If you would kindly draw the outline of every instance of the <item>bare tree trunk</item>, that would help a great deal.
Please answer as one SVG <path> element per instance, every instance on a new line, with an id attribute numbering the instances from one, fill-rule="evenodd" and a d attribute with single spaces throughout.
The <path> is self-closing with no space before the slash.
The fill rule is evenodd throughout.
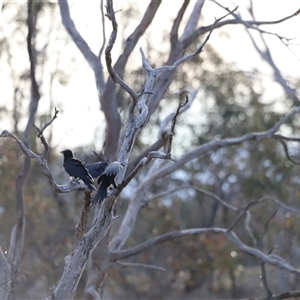
<path id="1" fill-rule="evenodd" d="M 7 257 L 7 261 L 10 267 L 10 278 L 12 278 L 10 293 L 10 298 L 14 299 L 16 297 L 17 287 L 17 282 L 16 278 L 20 270 L 23 249 L 25 225 L 25 209 L 23 191 L 24 183 L 29 171 L 31 163 L 31 159 L 25 154 L 23 164 L 17 177 L 16 186 L 17 223 L 14 226 L 12 230 L 9 248 Z M 30 63 L 31 96 L 29 111 L 29 116 L 27 124 L 23 134 L 23 143 L 29 148 L 31 126 L 34 122 L 40 97 L 38 84 L 35 77 L 36 53 L 34 48 L 36 17 L 33 12 L 33 0 L 28 0 L 28 10 L 27 25 L 28 29 L 27 42 L 27 46 Z"/>

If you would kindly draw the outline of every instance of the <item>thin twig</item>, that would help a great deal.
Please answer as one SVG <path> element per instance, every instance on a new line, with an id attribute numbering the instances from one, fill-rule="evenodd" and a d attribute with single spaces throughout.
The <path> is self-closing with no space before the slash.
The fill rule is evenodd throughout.
<path id="1" fill-rule="evenodd" d="M 289 141 L 300 142 L 300 138 L 292 137 L 287 137 L 280 134 L 275 134 L 275 135 L 274 137 L 279 140 Z"/>
<path id="2" fill-rule="evenodd" d="M 160 68 L 155 69 L 156 73 L 156 76 L 158 76 L 167 71 L 170 71 L 175 69 L 180 65 L 186 61 L 191 59 L 202 52 L 203 49 L 207 43 L 212 33 L 215 28 L 215 25 L 221 21 L 223 19 L 237 10 L 238 6 L 236 8 L 231 11 L 227 14 L 215 20 L 215 21 L 211 26 L 210 30 L 208 34 L 203 42 L 195 51 L 190 54 L 183 57 L 174 62 L 173 65 L 160 67 Z"/>
<path id="3" fill-rule="evenodd" d="M 298 162 L 291 158 L 288 151 L 288 147 L 286 143 L 282 140 L 280 141 L 283 146 L 285 154 L 286 154 L 287 159 L 293 163 L 293 164 L 300 165 L 300 162 Z"/>
<path id="4" fill-rule="evenodd" d="M 135 263 L 127 262 L 116 261 L 116 263 L 122 266 L 127 267 L 137 267 L 141 268 L 139 267 L 155 270 L 162 271 L 166 271 L 166 269 L 165 268 L 153 265 L 139 263 Z"/>
<path id="5" fill-rule="evenodd" d="M 267 294 L 267 299 L 271 299 L 271 298 L 273 294 L 268 284 L 266 273 L 265 266 L 265 262 L 263 262 L 260 264 L 261 270 L 261 277 L 264 288 Z"/>
<path id="6" fill-rule="evenodd" d="M 265 236 L 267 232 L 269 225 L 271 221 L 275 216 L 278 211 L 278 208 L 276 208 L 270 216 L 268 220 L 267 221 L 264 226 L 264 230 L 261 234 L 260 239 L 260 243 L 262 243 L 263 239 Z"/>
<path id="7" fill-rule="evenodd" d="M 56 119 L 59 112 L 55 106 L 55 108 L 54 114 L 52 118 L 52 119 L 47 122 L 43 125 L 41 129 L 37 126 L 34 124 L 32 124 L 37 131 L 38 132 L 37 137 L 40 138 L 41 138 L 41 135 L 42 137 L 44 131 L 48 126 L 52 124 L 55 119 Z"/>
<path id="8" fill-rule="evenodd" d="M 287 299 L 291 298 L 300 297 L 300 290 L 294 290 L 296 291 L 291 291 L 285 292 L 278 294 L 272 295 L 272 300 L 280 300 Z"/>
<path id="9" fill-rule="evenodd" d="M 259 202 L 257 201 L 253 201 L 249 202 L 246 206 L 247 207 L 244 207 L 242 211 L 235 219 L 232 223 L 227 229 L 228 232 L 230 232 L 237 224 L 241 219 L 247 212 L 249 208 L 253 205 L 257 204 Z"/>
<path id="10" fill-rule="evenodd" d="M 172 193 L 185 189 L 193 189 L 210 197 L 211 197 L 217 201 L 225 207 L 233 211 L 237 211 L 241 209 L 240 208 L 233 206 L 228 203 L 224 200 L 222 199 L 216 194 L 201 188 L 191 185 L 185 184 L 183 185 L 178 187 L 174 189 L 165 191 L 151 196 L 151 197 L 149 200 L 149 202 L 153 200 L 153 199 L 162 198 Z"/>
<path id="11" fill-rule="evenodd" d="M 104 6 L 103 1 L 104 0 L 101 0 L 100 3 L 101 18 L 102 28 L 102 40 L 103 38 L 102 43 L 101 48 L 100 48 L 98 56 L 98 57 L 100 61 L 105 47 L 106 41 L 105 23 L 105 18 L 103 6 Z"/>
<path id="12" fill-rule="evenodd" d="M 170 131 L 168 140 L 166 150 L 166 154 L 167 158 L 171 159 L 172 161 L 171 152 L 172 148 L 172 144 L 177 118 L 180 113 L 181 108 L 183 108 L 189 101 L 189 99 L 187 95 L 186 97 L 186 101 L 184 102 L 179 102 L 178 106 L 174 115 L 172 119 Z"/>
<path id="13" fill-rule="evenodd" d="M 264 288 L 266 291 L 268 299 L 271 298 L 271 297 L 273 293 L 272 293 L 268 283 L 265 267 L 265 263 L 263 261 L 261 264 L 261 274 L 262 281 Z M 261 235 L 259 241 L 261 245 L 263 240 L 263 239 L 268 229 L 269 225 L 271 221 L 277 213 L 278 209 L 276 209 L 271 215 L 265 224 L 263 233 Z M 272 250 L 273 252 L 273 247 L 269 250 L 268 254 L 271 254 Z"/>
<path id="14" fill-rule="evenodd" d="M 257 241 L 254 235 L 250 226 L 251 218 L 251 212 L 248 210 L 247 209 L 245 221 L 244 222 L 244 226 L 246 230 L 249 234 L 253 242 L 253 245 L 256 249 L 257 245 Z"/>
<path id="15" fill-rule="evenodd" d="M 116 40 L 118 29 L 118 25 L 115 18 L 115 13 L 116 13 L 113 8 L 113 4 L 112 0 L 107 0 L 106 3 L 106 14 L 105 14 L 111 22 L 112 24 L 113 29 L 110 36 L 108 43 L 105 50 L 105 56 L 107 68 L 109 74 L 115 83 L 120 85 L 132 98 L 134 102 L 136 102 L 138 98 L 138 94 L 127 84 L 121 78 L 116 72 L 112 66 L 112 63 L 111 52 Z"/>

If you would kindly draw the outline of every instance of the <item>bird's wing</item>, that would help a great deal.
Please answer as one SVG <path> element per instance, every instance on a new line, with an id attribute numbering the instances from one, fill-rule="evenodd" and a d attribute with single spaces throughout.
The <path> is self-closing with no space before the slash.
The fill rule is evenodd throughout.
<path id="1" fill-rule="evenodd" d="M 76 159 L 69 159 L 65 161 L 64 166 L 67 172 L 72 176 L 77 177 L 83 180 L 84 181 L 93 181 L 93 180 L 88 171 L 80 161 Z"/>
<path id="2" fill-rule="evenodd" d="M 108 176 L 115 176 L 119 171 L 122 167 L 118 162 L 114 162 L 108 165 L 108 166 L 103 173 L 104 174 Z"/>
<path id="3" fill-rule="evenodd" d="M 90 174 L 93 178 L 96 178 L 100 176 L 104 171 L 108 164 L 107 162 L 96 162 L 94 163 L 86 164 L 85 166 L 88 170 Z"/>

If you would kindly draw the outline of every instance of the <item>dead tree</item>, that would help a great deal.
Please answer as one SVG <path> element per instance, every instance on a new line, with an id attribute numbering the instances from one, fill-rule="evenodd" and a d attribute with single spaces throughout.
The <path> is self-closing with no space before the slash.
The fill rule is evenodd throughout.
<path id="1" fill-rule="evenodd" d="M 197 90 L 191 92 L 184 103 L 179 103 L 177 110 L 162 122 L 158 140 L 138 158 L 132 166 L 128 166 L 133 146 L 139 134 L 157 108 L 164 94 L 172 81 L 173 76 L 178 66 L 201 53 L 215 29 L 231 24 L 247 25 L 259 30 L 259 25 L 269 23 L 252 20 L 244 21 L 236 14 L 237 8 L 230 10 L 223 16 L 217 19 L 209 26 L 198 27 L 198 21 L 205 1 L 196 2 L 181 36 L 179 38 L 179 28 L 190 1 L 184 1 L 174 21 L 170 34 L 170 54 L 164 65 L 153 69 L 144 52 L 140 47 L 141 66 L 145 74 L 145 79 L 140 92 L 135 91 L 122 79 L 129 56 L 135 48 L 138 41 L 154 18 L 162 1 L 151 1 L 140 23 L 128 38 L 123 52 L 113 67 L 111 53 L 117 37 L 118 27 L 112 0 L 106 0 L 106 16 L 113 28 L 105 52 L 106 67 L 110 76 L 106 81 L 104 74 L 104 68 L 96 54 L 92 52 L 89 46 L 77 30 L 71 18 L 67 0 L 60 0 L 59 5 L 63 24 L 73 40 L 93 70 L 100 101 L 106 120 L 106 132 L 105 155 L 110 159 L 116 158 L 131 171 L 125 177 L 126 167 L 120 177 L 120 184 L 108 197 L 97 211 L 93 225 L 87 229 L 86 224 L 90 208 L 91 193 L 87 191 L 82 182 L 72 182 L 66 185 L 60 185 L 56 183 L 47 162 L 49 150 L 49 146 L 43 134 L 44 130 L 54 121 L 58 113 L 57 109 L 52 119 L 41 128 L 36 127 L 37 135 L 44 147 L 41 156 L 32 151 L 28 142 L 28 133 L 32 125 L 40 96 L 34 73 L 35 63 L 31 58 L 30 21 L 32 2 L 28 1 L 28 49 L 31 65 L 32 96 L 28 123 L 22 139 L 4 129 L 0 136 L 15 139 L 23 153 L 25 162 L 16 188 L 19 192 L 17 197 L 19 220 L 12 233 L 11 245 L 7 257 L 0 250 L 0 279 L 3 284 L 8 299 L 11 288 L 10 282 L 19 270 L 24 232 L 24 217 L 22 193 L 22 187 L 31 159 L 36 160 L 49 181 L 50 186 L 58 193 L 66 193 L 76 190 L 84 191 L 84 203 L 80 220 L 76 228 L 76 242 L 73 250 L 65 259 L 64 271 L 50 298 L 55 299 L 73 299 L 81 276 L 89 260 L 88 275 L 85 290 L 85 298 L 100 299 L 100 290 L 108 270 L 115 264 L 130 264 L 122 261 L 162 242 L 188 235 L 213 234 L 223 235 L 238 249 L 255 257 L 264 264 L 270 264 L 294 274 L 300 278 L 300 271 L 282 258 L 243 243 L 234 231 L 235 227 L 239 220 L 247 215 L 250 207 L 266 201 L 273 201 L 277 205 L 291 211 L 299 211 L 271 197 L 266 197 L 253 201 L 242 207 L 231 206 L 218 196 L 212 193 L 208 194 L 229 209 L 240 213 L 228 228 L 194 228 L 170 232 L 156 237 L 130 248 L 125 248 L 125 244 L 142 209 L 153 198 L 147 198 L 146 193 L 154 183 L 182 167 L 186 163 L 215 149 L 242 144 L 247 141 L 260 141 L 270 139 L 285 141 L 300 139 L 286 137 L 277 133 L 281 126 L 289 121 L 300 112 L 300 107 L 296 107 L 270 129 L 263 132 L 250 132 L 239 137 L 214 140 L 196 147 L 175 161 L 172 156 L 172 138 L 175 131 L 177 118 L 189 109 L 197 94 Z M 112 237 L 107 235 L 116 217 L 113 213 L 114 206 L 122 191 L 145 165 L 150 165 L 149 171 L 135 191 L 117 233 Z M 121 123 L 116 104 L 116 84 L 120 85 L 131 97 L 128 119 L 121 135 Z M 189 46 L 202 35 L 206 36 L 194 52 L 188 52 Z M 92 251 L 100 244 L 101 260 L 96 263 L 92 260 Z M 161 266 L 139 265 L 148 268 L 162 270 Z M 296 15 L 295 14 L 276 22 L 281 22 Z M 266 280 L 263 280 L 267 291 L 269 291 Z M 179 188 L 191 188 L 191 186 L 183 186 Z M 16 255 L 14 249 L 19 249 Z M 203 189 L 202 193 L 209 193 Z M 247 229 L 249 223 L 245 222 Z"/>

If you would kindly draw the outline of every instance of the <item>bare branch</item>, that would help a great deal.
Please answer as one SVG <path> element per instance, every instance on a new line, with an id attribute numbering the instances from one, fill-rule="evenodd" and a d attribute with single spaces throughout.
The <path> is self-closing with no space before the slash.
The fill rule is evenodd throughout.
<path id="1" fill-rule="evenodd" d="M 90 294 L 93 298 L 93 299 L 97 300 L 101 300 L 101 298 L 99 294 L 94 287 L 90 287 L 88 288 L 87 288 L 86 292 Z"/>
<path id="2" fill-rule="evenodd" d="M 241 207 L 242 211 L 228 228 L 228 231 L 230 231 L 235 227 L 237 223 L 247 212 L 250 207 L 254 205 L 259 204 L 263 202 L 268 200 L 273 202 L 274 203 L 278 206 L 291 212 L 298 213 L 300 212 L 300 210 L 289 206 L 278 200 L 270 196 L 265 196 L 257 200 L 253 200 L 243 207 Z M 266 225 L 267 227 L 268 225 L 268 221 Z M 269 223 L 271 220 L 270 218 Z M 273 213 L 272 216 L 273 218 Z"/>
<path id="3" fill-rule="evenodd" d="M 286 93 L 295 103 L 296 100 L 296 104 L 299 104 L 299 100 L 296 95 L 296 90 L 290 87 L 287 82 L 284 78 L 279 69 L 276 65 L 271 55 L 270 51 L 264 38 L 263 35 L 264 32 L 256 27 L 254 27 L 252 23 L 247 21 L 245 21 L 238 15 L 234 13 L 232 13 L 232 14 L 238 22 L 242 24 L 248 29 L 255 29 L 259 32 L 261 40 L 263 41 L 265 47 L 264 51 L 260 49 L 254 39 L 249 30 L 247 30 L 247 32 L 252 42 L 252 43 L 257 51 L 261 56 L 272 68 L 274 72 L 274 76 L 277 82 L 282 86 Z M 283 18 L 282 21 L 284 21 L 298 14 L 300 10 L 300 8 L 297 12 L 290 16 L 286 18 Z M 216 1 L 214 0 L 215 3 L 224 9 L 224 10 L 228 11 L 230 10 L 226 7 L 225 7 Z M 253 18 L 255 17 L 252 14 Z"/>
<path id="4" fill-rule="evenodd" d="M 182 108 L 188 103 L 188 98 L 185 103 L 179 103 L 178 107 L 176 111 L 173 116 L 171 129 L 169 134 L 167 135 L 169 136 L 167 149 L 165 154 L 161 152 L 155 151 L 151 151 L 147 153 L 147 158 L 142 158 L 139 162 L 134 169 L 127 177 L 123 182 L 121 186 L 125 187 L 138 172 L 144 165 L 149 164 L 152 158 L 169 159 L 171 159 L 171 153 L 172 137 L 174 133 L 177 116 L 178 116 L 181 109 Z"/>
<path id="5" fill-rule="evenodd" d="M 9 137 L 13 139 L 17 142 L 21 149 L 25 154 L 31 158 L 36 159 L 37 159 L 38 156 L 25 145 L 24 142 L 17 137 L 13 134 L 6 130 L 3 130 L 1 134 L 0 133 L 0 137 Z"/>
<path id="6" fill-rule="evenodd" d="M 265 264 L 263 261 L 260 265 L 261 267 L 261 275 L 262 281 L 264 288 L 266 291 L 267 295 L 267 299 L 271 299 L 271 298 L 273 294 L 269 287 L 266 275 Z"/>
<path id="7" fill-rule="evenodd" d="M 158 266 L 152 265 L 147 264 L 135 263 L 126 262 L 116 261 L 117 264 L 122 266 L 125 267 L 137 267 L 149 269 L 160 271 L 166 271 L 166 269 Z"/>
<path id="8" fill-rule="evenodd" d="M 273 197 L 269 196 L 265 196 L 257 200 L 251 202 L 251 203 L 256 204 L 258 204 L 268 200 L 272 202 L 278 206 L 288 211 L 295 213 L 299 213 L 300 211 L 300 209 L 297 209 L 287 205 L 284 203 L 278 200 Z"/>
<path id="9" fill-rule="evenodd" d="M 272 295 L 272 298 L 270 299 L 279 300 L 292 298 L 299 297 L 300 295 L 300 290 L 294 290 L 296 291 L 291 291 L 285 292 L 278 294 Z"/>
<path id="10" fill-rule="evenodd" d="M 151 160 L 155 158 L 162 159 L 170 159 L 170 155 L 167 153 L 165 153 L 157 151 L 152 151 L 148 153 L 147 157 L 143 157 L 132 171 L 123 181 L 119 186 L 118 188 L 123 189 L 136 175 L 140 170 L 143 166 L 148 165 L 151 161 Z"/>
<path id="11" fill-rule="evenodd" d="M 133 168 L 145 157 L 147 157 L 150 152 L 159 150 L 162 146 L 164 146 L 167 141 L 169 140 L 170 130 L 165 129 L 173 118 L 175 113 L 172 113 L 166 117 L 161 123 L 160 127 L 158 140 L 156 142 L 146 149 L 138 156 L 132 161 L 127 169 L 127 172 L 132 172 Z M 185 105 L 180 108 L 180 114 L 181 114 L 191 107 L 192 104 L 198 91 L 196 90 L 191 93 L 191 96 L 189 100 Z M 145 95 L 146 92 L 141 93 Z"/>
<path id="12" fill-rule="evenodd" d="M 72 39 L 94 72 L 97 87 L 99 95 L 101 95 L 105 87 L 105 81 L 103 71 L 103 67 L 97 56 L 92 51 L 89 46 L 84 39 L 77 30 L 75 25 L 70 15 L 68 0 L 58 0 L 62 21 L 63 24 L 70 35 Z"/>
<path id="13" fill-rule="evenodd" d="M 266 25 L 277 24 L 281 23 L 298 15 L 300 10 L 300 9 L 286 17 L 277 20 L 271 21 L 260 21 L 250 20 L 244 21 L 243 19 L 243 22 L 249 24 L 249 26 L 254 26 Z M 183 41 L 182 42 L 183 46 L 186 47 L 196 40 L 199 36 L 204 34 L 210 31 L 211 29 L 211 25 L 207 25 L 209 26 L 203 26 L 194 31 L 194 32 Z M 234 18 L 234 19 L 225 20 L 215 25 L 215 29 L 228 25 L 240 24 L 241 23 L 239 19 Z"/>
<path id="14" fill-rule="evenodd" d="M 151 151 L 147 153 L 147 158 L 143 157 L 136 166 L 133 170 L 126 178 L 122 183 L 120 186 L 121 189 L 125 187 L 138 172 L 144 165 L 149 164 L 152 158 L 168 159 L 172 160 L 171 156 L 172 140 L 172 136 L 173 138 L 176 122 L 176 120 L 183 107 L 185 107 L 188 102 L 188 98 L 187 98 L 185 103 L 180 102 L 176 111 L 173 116 L 172 121 L 171 127 L 170 131 L 168 135 L 168 141 L 166 153 L 164 153 L 156 151 Z"/>
<path id="15" fill-rule="evenodd" d="M 278 211 L 278 209 L 275 209 L 272 214 L 271 214 L 264 227 L 264 231 L 262 233 L 260 237 L 260 243 L 262 243 L 263 239 L 267 232 L 268 228 L 269 225 L 271 221 L 275 216 Z"/>
<path id="16" fill-rule="evenodd" d="M 286 270 L 286 271 L 294 274 L 298 277 L 300 277 L 300 271 L 291 266 L 287 261 L 279 257 L 280 256 L 270 254 L 270 255 L 266 254 L 259 250 L 248 246 L 241 241 L 233 231 L 230 231 L 225 234 L 229 242 L 230 242 L 237 247 L 237 249 L 255 257 L 260 260 L 268 264 L 276 266 L 281 269 Z"/>
<path id="17" fill-rule="evenodd" d="M 143 63 L 143 67 L 147 74 L 147 76 L 144 88 L 145 92 L 143 92 L 139 99 L 137 104 L 139 109 L 139 114 L 135 117 L 133 111 L 131 111 L 129 120 L 127 123 L 125 130 L 125 134 L 118 157 L 118 161 L 127 166 L 133 144 L 138 134 L 143 126 L 147 120 L 148 116 L 148 108 L 147 104 L 148 104 L 151 93 L 148 92 L 152 90 L 154 85 L 156 77 L 152 69 L 148 64 L 145 56 L 142 49 L 140 49 L 141 54 Z M 125 167 L 122 174 L 120 171 L 120 178 L 123 179 L 125 175 Z"/>
<path id="18" fill-rule="evenodd" d="M 182 20 L 184 14 L 190 2 L 189 0 L 187 1 L 183 1 L 179 11 L 173 23 L 173 25 L 170 34 L 171 49 L 172 49 L 177 46 L 178 40 L 178 34 L 179 26 Z"/>
<path id="19" fill-rule="evenodd" d="M 246 141 L 252 141 L 250 140 L 258 141 L 277 138 L 275 134 L 280 128 L 283 124 L 287 122 L 297 114 L 300 112 L 300 106 L 296 107 L 289 113 L 278 122 L 274 126 L 268 130 L 263 132 L 254 132 L 248 133 L 242 136 L 233 138 L 226 138 L 218 140 L 214 140 L 206 143 L 190 151 L 181 157 L 176 163 L 166 166 L 158 171 L 149 178 L 148 177 L 148 182 L 154 182 L 158 179 L 166 176 L 170 174 L 184 164 L 189 161 L 206 153 L 215 149 L 224 147 L 237 145 L 242 143 Z"/>
<path id="20" fill-rule="evenodd" d="M 181 64 L 188 60 L 192 59 L 195 56 L 201 53 L 204 47 L 208 41 L 212 33 L 215 28 L 216 24 L 218 24 L 221 20 L 234 12 L 238 7 L 237 5 L 237 7 L 224 16 L 217 19 L 215 21 L 212 25 L 210 30 L 207 36 L 202 44 L 192 53 L 183 57 L 182 57 L 173 63 L 173 65 L 169 66 L 164 66 L 159 68 L 154 71 L 156 71 L 156 75 L 158 76 L 167 71 L 171 71 L 175 69 Z"/>
<path id="21" fill-rule="evenodd" d="M 116 100 L 116 85 L 112 79 L 108 78 L 105 90 L 101 99 L 101 103 L 103 111 L 105 115 L 107 127 L 106 134 L 105 152 L 105 156 L 111 160 L 115 160 L 116 159 L 119 143 L 119 135 L 121 126 L 120 117 L 117 109 Z M 150 1 L 141 21 L 130 36 L 126 39 L 125 46 L 122 53 L 115 63 L 114 69 L 118 75 L 122 78 L 124 74 L 126 65 L 129 57 L 136 45 L 140 38 L 144 33 L 152 21 L 161 3 L 161 0 L 157 1 Z"/>
<path id="22" fill-rule="evenodd" d="M 300 138 L 292 137 L 287 137 L 280 134 L 276 134 L 275 137 L 276 139 L 280 140 L 289 141 L 300 142 Z"/>
<path id="23" fill-rule="evenodd" d="M 48 160 L 48 151 L 47 147 L 41 156 L 36 154 L 26 146 L 24 142 L 14 135 L 6 130 L 5 130 L 0 134 L 0 138 L 3 137 L 8 137 L 14 139 L 18 144 L 21 149 L 26 155 L 26 157 L 36 160 L 39 164 L 44 174 L 46 175 L 53 190 L 58 193 L 68 193 L 76 190 L 80 191 L 87 190 L 87 188 L 83 182 L 81 180 L 75 181 L 74 180 L 67 184 L 63 185 L 58 185 L 55 181 L 52 173 L 48 165 L 47 158 Z M 48 145 L 43 136 L 42 134 L 40 138 L 41 139 L 43 146 Z M 39 128 L 38 131 L 40 131 Z"/>
<path id="24" fill-rule="evenodd" d="M 156 142 L 154 143 L 146 149 L 131 162 L 130 163 L 127 169 L 127 172 L 132 172 L 133 170 L 137 165 L 143 158 L 148 156 L 149 153 L 153 151 L 157 151 L 162 147 L 164 146 L 167 140 L 167 134 L 161 134 Z"/>
<path id="25" fill-rule="evenodd" d="M 101 18 L 102 28 L 102 44 L 99 51 L 98 58 L 100 61 L 102 56 L 102 55 L 105 48 L 106 41 L 105 24 L 105 19 L 103 5 L 104 7 L 103 0 L 101 0 L 100 3 Z"/>
<path id="26" fill-rule="evenodd" d="M 247 204 L 245 208 L 243 208 L 242 212 L 236 217 L 232 223 L 232 224 L 226 229 L 230 232 L 237 224 L 246 213 L 247 215 L 248 210 L 251 206 L 256 204 L 259 203 L 259 200 L 255 201 L 252 201 Z M 250 235 L 251 237 L 251 234 Z"/>
<path id="27" fill-rule="evenodd" d="M 31 161 L 29 156 L 25 156 L 21 169 L 18 174 L 15 184 L 17 213 L 17 220 L 15 225 L 14 225 L 11 233 L 9 249 L 8 250 L 7 261 L 10 266 L 10 278 L 14 278 L 19 272 L 22 256 L 24 242 L 25 222 L 25 214 L 24 201 L 25 203 L 23 192 L 24 183 L 30 169 Z M 31 124 L 34 123 L 40 97 L 39 87 L 37 83 L 36 74 L 36 60 L 37 60 L 35 48 L 36 14 L 34 14 L 33 7 L 33 0 L 28 0 L 27 7 L 27 27 L 28 31 L 27 36 L 27 48 L 30 64 L 30 78 L 31 88 L 28 120 L 23 135 L 23 141 L 19 140 L 18 144 L 21 145 L 21 144 L 31 152 L 29 149 L 30 141 L 30 134 Z M 12 288 L 9 291 L 9 297 L 14 298 L 16 289 L 17 281 L 13 280 L 11 283 Z M 1 138 L 3 132 L 0 136 Z"/>
<path id="28" fill-rule="evenodd" d="M 167 176 L 192 159 L 199 157 L 212 150 L 230 146 L 238 145 L 246 141 L 252 141 L 250 140 L 259 141 L 269 139 L 274 139 L 276 132 L 280 129 L 281 125 L 287 122 L 298 113 L 300 112 L 300 107 L 295 107 L 291 112 L 284 117 L 271 128 L 269 130 L 261 132 L 251 132 L 239 137 L 231 138 L 226 138 L 218 140 L 213 140 L 204 144 L 185 154 L 175 162 L 161 167 L 148 174 L 147 178 L 138 186 L 135 192 L 124 217 L 120 229 L 111 242 L 113 248 L 118 248 L 122 247 L 128 237 L 140 211 L 144 206 L 147 201 L 145 194 L 149 187 L 158 180 Z M 283 207 L 287 207 L 287 206 L 268 196 L 268 199 Z"/>
<path id="29" fill-rule="evenodd" d="M 189 98 L 186 94 L 186 103 L 180 108 L 179 113 L 181 114 L 187 111 L 192 105 L 197 95 L 199 90 L 195 90 L 191 92 L 184 90 L 182 93 L 187 93 L 190 94 Z M 161 121 L 160 126 L 159 132 L 159 136 L 165 134 L 169 135 L 169 130 L 166 129 L 169 123 L 174 117 L 175 113 L 173 113 L 175 112 L 171 113 Z M 180 91 L 179 94 L 181 94 L 181 93 Z"/>
<path id="30" fill-rule="evenodd" d="M 214 233 L 219 234 L 224 234 L 226 231 L 226 229 L 215 227 L 217 228 L 203 228 L 189 229 L 178 231 L 174 231 L 155 237 L 150 239 L 145 242 L 139 244 L 130 248 L 122 250 L 110 250 L 110 261 L 112 262 L 127 258 L 137 254 L 145 251 L 153 246 L 173 239 L 182 237 L 188 235 L 194 235 Z"/>
<path id="31" fill-rule="evenodd" d="M 32 98 L 36 99 L 40 99 L 40 95 L 39 88 L 36 78 L 35 69 L 36 71 L 36 56 L 35 52 L 33 39 L 34 39 L 35 26 L 35 22 L 33 13 L 32 8 L 32 0 L 29 0 L 27 8 L 28 8 L 27 25 L 28 29 L 27 40 L 27 49 L 29 57 L 30 65 L 30 72 L 31 88 Z M 36 106 L 38 105 L 34 103 L 35 101 L 30 104 L 32 105 L 30 106 Z"/>
<path id="32" fill-rule="evenodd" d="M 114 262 L 121 259 L 124 259 L 142 252 L 157 244 L 161 243 L 185 236 L 191 235 L 210 234 L 221 234 L 225 236 L 230 243 L 234 245 L 237 249 L 257 258 L 258 259 L 268 264 L 273 265 L 288 272 L 295 274 L 298 277 L 300 277 L 300 271 L 291 266 L 287 261 L 276 255 L 269 255 L 264 253 L 256 248 L 250 247 L 243 243 L 237 236 L 233 231 L 229 231 L 223 228 L 211 227 L 213 228 L 195 228 L 177 231 L 170 232 L 151 239 L 147 241 L 135 246 L 128 249 L 122 250 L 111 250 L 110 255 L 110 261 Z"/>
<path id="33" fill-rule="evenodd" d="M 199 21 L 203 6 L 205 1 L 203 0 L 199 1 L 197 1 L 195 2 L 193 10 L 185 28 L 185 29 L 180 39 L 180 41 L 185 40 L 188 36 L 192 34 L 197 26 L 197 25 Z"/>
<path id="34" fill-rule="evenodd" d="M 35 124 L 31 124 L 34 126 L 38 133 L 37 136 L 39 139 L 43 134 L 44 130 L 50 125 L 51 125 L 53 121 L 57 118 L 57 115 L 59 112 L 55 106 L 55 108 L 54 115 L 51 120 L 47 122 L 43 125 L 41 129 L 39 129 Z"/>
<path id="35" fill-rule="evenodd" d="M 257 241 L 254 235 L 250 226 L 251 218 L 252 220 L 251 216 L 251 212 L 248 210 L 247 209 L 246 216 L 244 223 L 244 226 L 246 230 L 249 234 L 253 242 L 253 245 L 256 249 L 257 245 Z"/>
<path id="36" fill-rule="evenodd" d="M 189 101 L 188 96 L 186 96 L 186 101 L 184 102 L 180 102 L 177 109 L 174 114 L 174 116 L 173 116 L 170 130 L 169 137 L 166 149 L 166 152 L 167 158 L 171 159 L 171 155 L 172 145 L 173 137 L 175 129 L 175 127 L 178 115 L 180 114 L 180 110 L 184 107 L 186 106 Z"/>
<path id="37" fill-rule="evenodd" d="M 183 189 L 193 189 L 210 197 L 211 197 L 217 201 L 225 207 L 233 211 L 238 211 L 240 208 L 235 207 L 231 205 L 224 200 L 222 199 L 216 194 L 201 188 L 191 185 L 183 184 L 185 185 L 183 185 L 172 190 L 170 190 L 157 194 L 153 195 L 152 197 L 148 199 L 148 202 L 151 202 L 153 199 L 162 198 L 172 193 L 174 193 Z"/>
<path id="38" fill-rule="evenodd" d="M 282 140 L 281 143 L 283 146 L 287 159 L 293 163 L 293 164 L 300 165 L 300 162 L 298 162 L 291 158 L 288 151 L 288 147 L 286 143 Z"/>
<path id="39" fill-rule="evenodd" d="M 130 86 L 125 83 L 117 73 L 112 66 L 112 64 L 111 51 L 113 47 L 116 40 L 118 29 L 118 25 L 115 18 L 115 12 L 113 8 L 113 1 L 111 0 L 107 0 L 106 3 L 107 3 L 106 8 L 106 15 L 111 22 L 112 24 L 113 29 L 110 36 L 109 41 L 106 47 L 105 52 L 105 56 L 107 68 L 110 75 L 113 80 L 116 84 L 120 84 L 120 85 L 132 98 L 134 102 L 137 101 L 138 95 Z"/>

